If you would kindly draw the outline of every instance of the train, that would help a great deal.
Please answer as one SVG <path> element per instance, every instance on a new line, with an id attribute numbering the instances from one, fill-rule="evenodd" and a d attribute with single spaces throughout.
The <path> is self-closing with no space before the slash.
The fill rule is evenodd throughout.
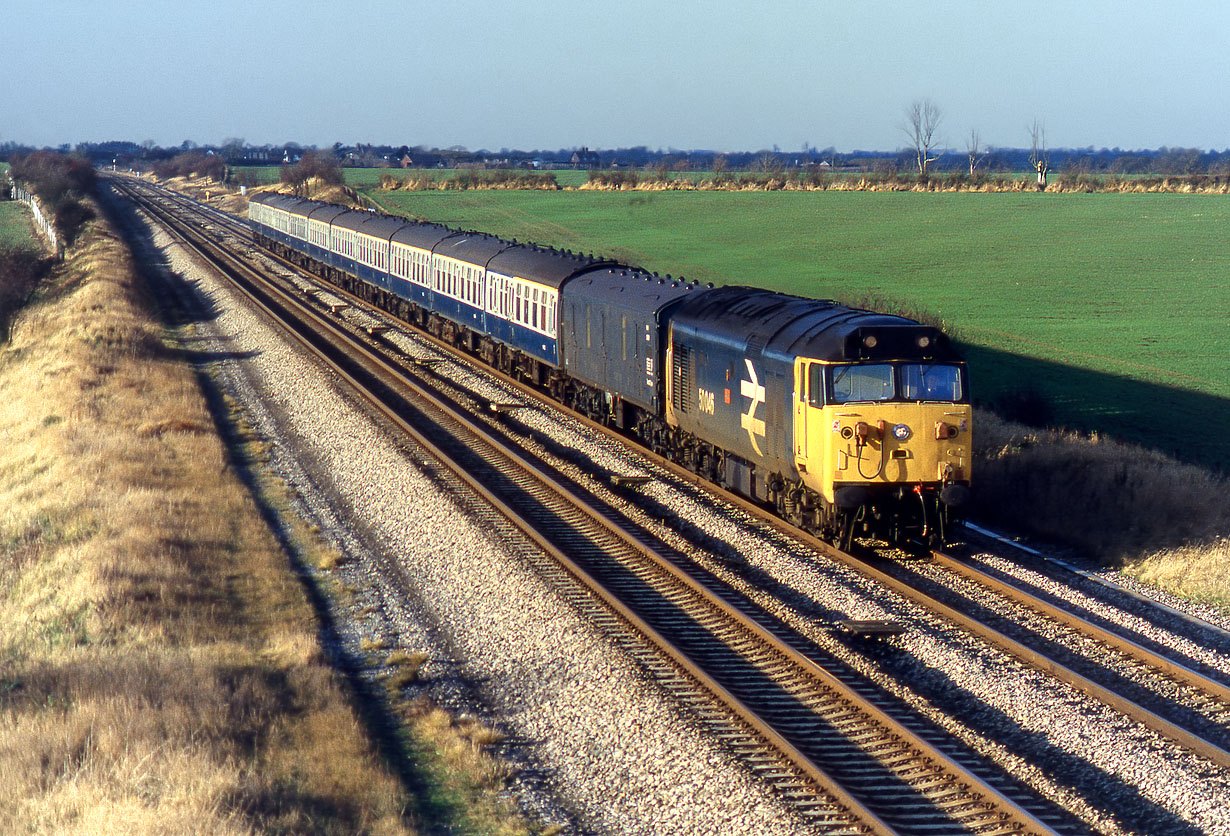
<path id="1" fill-rule="evenodd" d="M 942 546 L 955 538 L 971 495 L 972 419 L 967 367 L 942 330 L 910 319 L 748 286 L 712 286 L 652 272 L 610 259 L 500 238 L 494 235 L 268 192 L 251 198 L 248 221 L 257 244 L 587 416 L 609 426 L 699 475 L 772 510 L 798 527 L 848 549 L 857 536 L 900 545 Z"/>

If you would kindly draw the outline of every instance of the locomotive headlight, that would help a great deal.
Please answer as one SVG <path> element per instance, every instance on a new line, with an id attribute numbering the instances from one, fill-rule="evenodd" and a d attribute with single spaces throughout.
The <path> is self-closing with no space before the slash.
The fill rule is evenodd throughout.
<path id="1" fill-rule="evenodd" d="M 911 429 L 906 424 L 898 423 L 893 426 L 892 430 L 892 434 L 895 439 L 903 442 L 907 440 L 911 437 L 912 433 Z"/>
<path id="2" fill-rule="evenodd" d="M 864 337 L 863 342 L 864 346 L 868 348 L 875 348 L 878 343 L 878 338 L 874 335 L 868 335 Z"/>
<path id="3" fill-rule="evenodd" d="M 930 346 L 932 341 L 931 336 L 923 335 L 918 337 L 916 342 L 918 347 L 922 349 L 926 349 Z"/>

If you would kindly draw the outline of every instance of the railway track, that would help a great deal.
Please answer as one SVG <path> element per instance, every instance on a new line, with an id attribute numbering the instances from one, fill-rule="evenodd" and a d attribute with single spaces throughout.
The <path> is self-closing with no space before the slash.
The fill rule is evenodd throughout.
<path id="1" fill-rule="evenodd" d="M 826 833 L 1066 833 L 1053 810 L 1007 780 L 964 765 L 959 746 L 938 745 L 917 731 L 908 711 L 853 672 L 720 584 L 613 508 L 519 450 L 512 449 L 479 418 L 429 390 L 414 374 L 401 370 L 299 298 L 257 286 L 258 278 L 239 260 L 194 235 L 141 187 L 128 184 L 118 186 L 251 294 L 400 429 L 500 513 L 504 525 L 534 543 L 542 557 L 539 571 L 554 576 L 579 607 L 598 610 L 592 618 L 624 633 L 623 641 L 670 691 Z"/>

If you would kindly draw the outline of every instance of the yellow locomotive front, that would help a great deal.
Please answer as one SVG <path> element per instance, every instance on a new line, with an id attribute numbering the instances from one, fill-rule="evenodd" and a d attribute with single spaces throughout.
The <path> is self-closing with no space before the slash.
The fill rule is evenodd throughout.
<path id="1" fill-rule="evenodd" d="M 819 495 L 840 519 L 841 537 L 848 542 L 857 530 L 893 541 L 943 542 L 949 539 L 954 513 L 968 499 L 972 452 L 971 417 L 964 364 L 954 360 L 884 359 L 849 362 L 796 358 L 795 462 L 805 487 Z"/>

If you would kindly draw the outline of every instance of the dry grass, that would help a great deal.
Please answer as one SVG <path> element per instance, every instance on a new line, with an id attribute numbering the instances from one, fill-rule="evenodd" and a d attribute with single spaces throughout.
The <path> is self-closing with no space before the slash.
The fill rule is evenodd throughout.
<path id="1" fill-rule="evenodd" d="M 378 186 L 379 191 L 407 190 L 412 191 L 497 190 L 541 190 L 556 191 L 560 188 L 554 174 L 550 172 L 516 170 L 462 171 L 451 177 L 399 177 L 392 174 L 381 175 Z"/>
<path id="2" fill-rule="evenodd" d="M 168 351 L 138 289 L 127 248 L 94 221 L 51 279 L 52 289 L 17 322 L 11 343 L 0 349 L 0 509 L 0 786 L 0 831 L 33 833 L 407 833 L 405 790 L 374 755 L 341 683 L 320 656 L 314 617 L 298 581 L 230 467 L 191 370 Z"/>
<path id="3" fill-rule="evenodd" d="M 661 175 L 630 170 L 618 171 L 592 171 L 588 181 L 574 188 L 581 190 L 614 191 L 805 191 L 1018 193 L 1038 191 L 1035 177 L 1006 174 L 979 174 L 972 178 L 960 171 L 937 173 L 922 179 L 913 171 L 856 174 L 788 169 L 773 173 L 731 172 L 699 177 Z M 1076 193 L 1131 193 L 1230 194 L 1230 177 L 1205 175 L 1134 178 L 1109 175 L 1061 174 L 1050 179 L 1045 190 L 1049 194 Z M 424 188 L 442 188 L 427 184 Z"/>
<path id="4" fill-rule="evenodd" d="M 545 831 L 540 827 L 530 828 L 510 798 L 502 795 L 512 774 L 506 764 L 490 755 L 488 749 L 503 742 L 503 735 L 470 716 L 455 717 L 424 700 L 415 699 L 403 704 L 402 713 L 411 736 L 432 751 L 432 768 L 450 777 L 447 803 L 465 809 L 464 825 L 467 829 L 502 836 Z"/>
<path id="5" fill-rule="evenodd" d="M 1140 578 L 1186 596 L 1230 605 L 1230 584 L 1225 577 L 1226 537 L 1230 530 L 1230 483 L 1210 472 L 1174 460 L 1160 453 L 1100 437 L 1031 428 L 1006 422 L 982 412 L 976 420 L 974 474 L 979 515 L 1013 528 L 1069 543 L 1110 565 L 1123 565 Z"/>
<path id="6" fill-rule="evenodd" d="M 1199 546 L 1164 550 L 1149 556 L 1125 568 L 1128 574 L 1143 582 L 1171 592 L 1184 598 L 1225 608 L 1230 607 L 1230 579 L 1226 571 L 1230 563 L 1230 538 Z"/>

